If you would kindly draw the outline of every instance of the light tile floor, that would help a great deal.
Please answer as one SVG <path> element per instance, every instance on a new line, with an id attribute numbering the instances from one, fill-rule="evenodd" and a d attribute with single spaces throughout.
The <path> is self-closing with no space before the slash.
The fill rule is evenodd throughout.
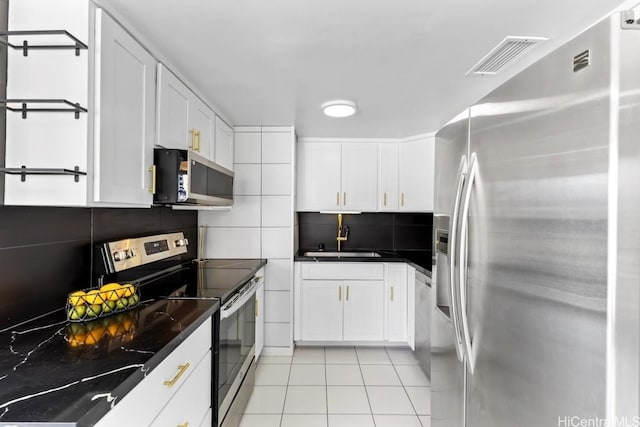
<path id="1" fill-rule="evenodd" d="M 260 357 L 256 372 L 256 385 L 239 427 L 430 427 L 431 399 L 430 381 L 417 364 L 411 349 L 375 347 L 297 347 L 292 357 Z"/>

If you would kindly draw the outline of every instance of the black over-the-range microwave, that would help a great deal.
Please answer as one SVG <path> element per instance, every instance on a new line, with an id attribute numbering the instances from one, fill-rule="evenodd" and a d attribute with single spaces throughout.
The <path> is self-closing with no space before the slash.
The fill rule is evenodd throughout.
<path id="1" fill-rule="evenodd" d="M 175 149 L 154 149 L 155 183 L 154 203 L 163 204 L 218 206 L 231 206 L 233 202 L 233 189 L 234 173 L 227 169 L 189 150 Z"/>

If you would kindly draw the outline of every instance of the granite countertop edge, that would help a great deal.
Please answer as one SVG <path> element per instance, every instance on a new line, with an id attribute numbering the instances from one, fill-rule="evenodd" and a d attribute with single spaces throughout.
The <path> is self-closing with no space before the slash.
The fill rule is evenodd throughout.
<path id="1" fill-rule="evenodd" d="M 403 257 L 400 255 L 382 251 L 378 253 L 382 256 L 378 257 L 320 257 L 304 256 L 297 254 L 294 257 L 294 261 L 301 262 L 404 262 L 411 266 L 424 275 L 430 278 L 432 277 L 432 272 L 423 266 L 418 264 L 415 262 Z M 374 250 L 373 252 L 378 252 Z"/>

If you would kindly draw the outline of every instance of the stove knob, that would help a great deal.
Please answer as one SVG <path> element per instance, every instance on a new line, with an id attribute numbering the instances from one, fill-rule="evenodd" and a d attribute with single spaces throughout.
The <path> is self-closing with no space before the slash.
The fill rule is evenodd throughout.
<path id="1" fill-rule="evenodd" d="M 120 261 L 126 259 L 126 252 L 121 250 L 122 251 L 117 251 L 113 252 L 113 257 L 115 261 Z"/>
<path id="2" fill-rule="evenodd" d="M 178 247 L 182 247 L 188 245 L 188 239 L 180 239 L 176 241 L 175 242 L 175 246 Z"/>
<path id="3" fill-rule="evenodd" d="M 128 249 L 126 254 L 127 256 L 127 258 L 134 258 L 137 254 L 138 253 L 134 250 L 136 249 Z"/>

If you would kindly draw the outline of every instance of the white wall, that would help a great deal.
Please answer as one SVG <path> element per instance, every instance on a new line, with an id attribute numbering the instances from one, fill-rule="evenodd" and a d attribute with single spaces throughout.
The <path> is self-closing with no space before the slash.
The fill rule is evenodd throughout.
<path id="1" fill-rule="evenodd" d="M 234 207 L 229 211 L 199 211 L 199 225 L 208 226 L 204 258 L 267 258 L 265 282 L 265 355 L 290 355 L 293 349 L 292 326 L 293 258 L 294 254 L 295 216 L 295 133 L 293 127 L 276 127 L 244 126 L 235 128 L 234 140 Z"/>

